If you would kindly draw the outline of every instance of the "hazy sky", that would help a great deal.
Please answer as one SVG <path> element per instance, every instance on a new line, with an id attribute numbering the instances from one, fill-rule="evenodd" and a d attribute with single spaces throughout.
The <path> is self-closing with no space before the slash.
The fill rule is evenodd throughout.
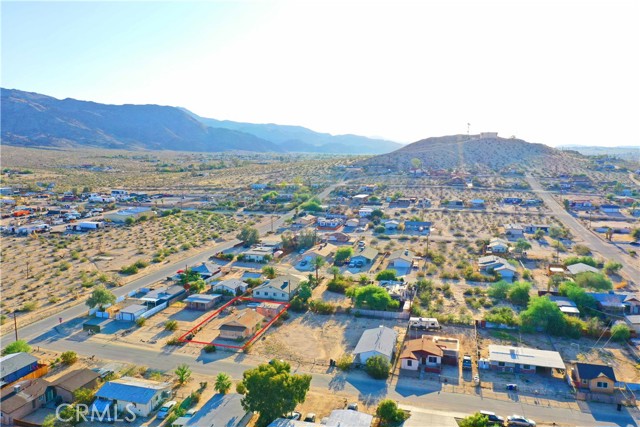
<path id="1" fill-rule="evenodd" d="M 1 86 L 104 103 L 148 103 L 181 106 L 207 117 L 261 123 L 295 124 L 330 133 L 353 133 L 410 142 L 431 136 L 464 133 L 471 122 L 471 132 L 490 131 L 546 144 L 627 145 L 640 144 L 640 1 L 596 0 L 415 1 L 341 1 L 329 2 L 119 2 L 2 2 Z"/>

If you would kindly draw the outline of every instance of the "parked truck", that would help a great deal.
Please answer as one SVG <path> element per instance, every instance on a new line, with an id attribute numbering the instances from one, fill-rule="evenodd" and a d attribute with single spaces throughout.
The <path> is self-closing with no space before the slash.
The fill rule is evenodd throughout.
<path id="1" fill-rule="evenodd" d="M 437 319 L 435 318 L 414 317 L 410 317 L 409 324 L 410 328 L 429 330 L 437 330 L 441 328 Z"/>
<path id="2" fill-rule="evenodd" d="M 472 370 L 472 359 L 470 355 L 466 354 L 463 356 L 462 363 L 462 369 L 465 370 Z"/>

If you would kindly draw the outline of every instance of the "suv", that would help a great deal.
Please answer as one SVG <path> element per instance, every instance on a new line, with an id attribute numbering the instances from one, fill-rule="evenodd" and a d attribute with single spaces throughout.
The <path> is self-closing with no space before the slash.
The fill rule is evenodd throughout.
<path id="1" fill-rule="evenodd" d="M 177 403 L 176 401 L 169 401 L 164 404 L 160 409 L 157 416 L 160 420 L 166 418 L 171 410 Z"/>
<path id="2" fill-rule="evenodd" d="M 462 369 L 465 370 L 472 370 L 472 361 L 471 356 L 467 355 L 464 355 L 462 361 Z"/>
<path id="3" fill-rule="evenodd" d="M 304 419 L 303 421 L 306 422 L 311 422 L 311 423 L 315 422 L 316 418 L 316 414 L 314 413 L 308 413 Z"/>
<path id="4" fill-rule="evenodd" d="M 349 403 L 347 406 L 347 410 L 359 411 L 358 410 L 358 403 Z"/>
<path id="5" fill-rule="evenodd" d="M 528 419 L 523 416 L 514 414 L 514 415 L 509 416 L 507 419 L 507 425 L 511 427 L 511 426 L 526 427 L 536 427 L 536 424 L 534 420 Z"/>
<path id="6" fill-rule="evenodd" d="M 497 424 L 501 426 L 504 424 L 504 418 L 495 414 L 496 413 L 489 411 L 483 410 L 479 413 L 487 417 L 488 420 L 490 424 Z"/>

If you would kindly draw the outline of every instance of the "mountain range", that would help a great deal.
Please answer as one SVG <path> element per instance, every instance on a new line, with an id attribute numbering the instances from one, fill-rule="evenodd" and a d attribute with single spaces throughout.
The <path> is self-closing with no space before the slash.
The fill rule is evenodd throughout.
<path id="1" fill-rule="evenodd" d="M 348 154 L 377 154 L 393 151 L 403 145 L 390 141 L 354 135 L 333 135 L 315 132 L 304 127 L 269 124 L 257 124 L 218 120 L 199 116 L 183 108 L 154 105 L 110 105 L 68 98 L 62 100 L 36 93 L 1 88 L 0 92 L 2 114 L 1 121 L 2 129 L 1 136 L 3 144 L 30 147 L 83 147 L 136 150 L 165 150 L 209 152 L 237 151 L 286 153 L 295 152 Z"/>

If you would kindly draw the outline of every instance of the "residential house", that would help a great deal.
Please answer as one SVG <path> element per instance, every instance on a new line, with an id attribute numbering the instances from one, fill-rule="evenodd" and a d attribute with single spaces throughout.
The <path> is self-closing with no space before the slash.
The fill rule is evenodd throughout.
<path id="1" fill-rule="evenodd" d="M 212 309 L 218 301 L 222 299 L 222 294 L 192 294 L 183 301 L 187 304 L 187 309 L 206 311 Z"/>
<path id="2" fill-rule="evenodd" d="M 169 305 L 186 297 L 186 289 L 180 285 L 173 285 L 169 286 L 164 286 L 152 289 L 144 295 L 139 298 L 139 300 L 144 302 L 148 307 L 154 307 L 165 303 Z"/>
<path id="3" fill-rule="evenodd" d="M 54 400 L 54 391 L 50 386 L 49 382 L 41 378 L 31 380 L 26 380 L 9 387 L 4 388 L 0 393 L 0 417 L 2 425 L 12 425 L 16 421 L 21 419 Z"/>
<path id="4" fill-rule="evenodd" d="M 390 201 L 389 208 L 399 208 L 397 209 L 405 208 L 409 208 L 411 204 L 411 199 L 407 198 L 399 198 L 395 200 L 391 202 Z"/>
<path id="5" fill-rule="evenodd" d="M 625 322 L 630 329 L 636 332 L 636 334 L 640 334 L 640 315 L 626 315 L 624 319 L 625 319 Z"/>
<path id="6" fill-rule="evenodd" d="M 359 194 L 352 197 L 353 202 L 354 202 L 358 204 L 365 204 L 369 199 L 369 194 Z"/>
<path id="7" fill-rule="evenodd" d="M 598 273 L 600 273 L 598 269 L 587 264 L 581 263 L 577 263 L 567 266 L 566 269 L 567 275 L 575 277 L 578 274 L 587 272 Z"/>
<path id="8" fill-rule="evenodd" d="M 117 312 L 115 318 L 116 320 L 133 322 L 140 318 L 142 314 L 149 310 L 147 306 L 137 303 L 133 303 L 124 307 Z"/>
<path id="9" fill-rule="evenodd" d="M 112 213 L 108 213 L 103 216 L 104 219 L 115 223 L 125 223 L 130 218 L 136 220 L 143 216 L 148 217 L 155 216 L 156 213 L 149 207 L 130 207 L 132 208 L 123 209 Z"/>
<path id="10" fill-rule="evenodd" d="M 283 310 L 285 306 L 284 304 L 268 302 L 263 302 L 256 308 L 256 312 L 267 318 L 273 319 Z"/>
<path id="11" fill-rule="evenodd" d="M 397 230 L 400 224 L 400 222 L 396 220 L 386 220 L 388 221 L 384 221 L 383 224 L 386 230 Z"/>
<path id="12" fill-rule="evenodd" d="M 499 238 L 492 238 L 487 246 L 487 250 L 492 253 L 507 253 L 509 249 L 509 242 L 503 239 Z"/>
<path id="13" fill-rule="evenodd" d="M 351 239 L 351 238 L 348 234 L 340 232 L 335 232 L 326 235 L 326 239 L 327 241 L 335 244 L 342 243 L 349 243 Z"/>
<path id="14" fill-rule="evenodd" d="M 244 258 L 245 261 L 254 262 L 266 262 L 273 257 L 273 252 L 271 249 L 263 247 L 255 247 L 243 252 Z"/>
<path id="15" fill-rule="evenodd" d="M 328 417 L 322 419 L 321 423 L 317 422 L 307 422 L 283 418 L 278 418 L 271 422 L 267 427 L 371 427 L 373 424 L 373 416 L 369 414 L 357 411 L 345 409 L 340 409 L 338 410 L 333 410 Z"/>
<path id="16" fill-rule="evenodd" d="M 202 262 L 200 265 L 190 268 L 192 272 L 198 273 L 203 280 L 208 281 L 220 275 L 221 273 L 221 269 L 219 266 L 211 264 L 212 263 Z"/>
<path id="17" fill-rule="evenodd" d="M 212 293 L 223 293 L 227 292 L 235 296 L 235 295 L 242 294 L 246 292 L 248 288 L 248 284 L 241 280 L 237 279 L 229 279 L 218 282 L 212 284 L 211 289 Z"/>
<path id="18" fill-rule="evenodd" d="M 216 426 L 233 427 L 245 427 L 251 419 L 253 414 L 243 408 L 241 403 L 243 396 L 236 393 L 230 393 L 228 394 L 216 394 L 210 399 L 191 417 L 182 417 L 177 419 L 173 425 L 181 425 L 185 427 L 212 427 Z"/>
<path id="19" fill-rule="evenodd" d="M 283 275 L 267 281 L 253 289 L 253 297 L 260 299 L 266 299 L 282 301 L 289 301 L 297 293 L 301 280 L 300 278 L 292 275 Z"/>
<path id="20" fill-rule="evenodd" d="M 593 204 L 591 200 L 574 200 L 569 202 L 570 209 L 571 208 L 575 210 L 589 210 L 593 208 Z"/>
<path id="21" fill-rule="evenodd" d="M 104 413 L 107 408 L 114 407 L 119 414 L 130 412 L 142 417 L 147 417 L 155 409 L 170 395 L 171 387 L 171 383 L 143 379 L 131 377 L 122 377 L 122 378 L 106 382 L 95 394 L 96 399 L 93 403 L 89 413 Z"/>
<path id="22" fill-rule="evenodd" d="M 559 353 L 555 351 L 548 351 L 522 347 L 518 347 L 498 345 L 489 345 L 489 360 L 490 368 L 499 372 L 522 373 L 550 372 L 551 369 L 561 370 L 565 370 L 565 365 Z"/>
<path id="23" fill-rule="evenodd" d="M 74 400 L 74 392 L 80 389 L 93 389 L 97 387 L 100 377 L 100 373 L 87 368 L 83 368 L 69 372 L 52 382 L 52 386 L 54 387 L 56 396 L 66 403 L 72 403 Z"/>
<path id="24" fill-rule="evenodd" d="M 230 316 L 219 328 L 219 338 L 226 339 L 243 340 L 255 334 L 260 328 L 265 317 L 252 309 L 245 309 Z"/>
<path id="25" fill-rule="evenodd" d="M 270 249 L 275 252 L 275 251 L 280 250 L 283 248 L 283 244 L 282 240 L 280 236 L 272 235 L 261 238 L 260 246 Z"/>
<path id="26" fill-rule="evenodd" d="M 617 293 L 613 291 L 610 291 L 605 293 L 600 293 L 588 292 L 597 302 L 599 309 L 605 313 L 620 316 L 626 314 L 634 315 L 636 314 L 640 314 L 640 296 L 636 293 Z"/>
<path id="27" fill-rule="evenodd" d="M 449 207 L 460 208 L 464 207 L 464 202 L 461 200 L 450 200 L 446 205 Z M 464 179 L 463 182 L 461 185 L 464 185 Z"/>
<path id="28" fill-rule="evenodd" d="M 619 213 L 620 209 L 621 208 L 617 205 L 609 204 L 602 204 L 604 205 L 600 205 L 600 211 L 604 213 Z"/>
<path id="29" fill-rule="evenodd" d="M 429 372 L 440 372 L 442 368 L 442 364 L 445 364 L 457 366 L 458 362 L 459 342 L 456 338 L 446 338 L 424 335 L 419 339 L 406 340 L 400 353 L 399 359 L 401 364 L 401 369 L 414 370 L 412 371 L 423 370 Z"/>
<path id="30" fill-rule="evenodd" d="M 425 234 L 429 234 L 432 224 L 431 222 L 423 221 L 405 221 L 404 225 L 405 227 L 405 232 L 417 232 Z"/>
<path id="31" fill-rule="evenodd" d="M 305 215 L 295 219 L 295 224 L 302 226 L 308 226 L 314 224 L 316 221 L 316 217 L 312 215 Z"/>
<path id="32" fill-rule="evenodd" d="M 574 362 L 571 371 L 571 377 L 576 388 L 580 388 L 587 389 L 592 392 L 611 394 L 614 392 L 617 380 L 613 368 L 609 366 L 598 364 Z"/>
<path id="33" fill-rule="evenodd" d="M 395 330 L 382 326 L 366 330 L 363 333 L 354 350 L 354 362 L 358 364 L 365 364 L 368 359 L 373 356 L 379 355 L 391 361 L 393 355 L 398 334 Z"/>
<path id="34" fill-rule="evenodd" d="M 523 200 L 522 198 L 514 197 L 506 197 L 502 199 L 502 203 L 507 204 L 517 205 L 521 204 Z"/>
<path id="35" fill-rule="evenodd" d="M 524 228 L 522 225 L 518 224 L 505 224 L 504 227 L 506 236 L 511 239 L 515 239 L 522 238 L 524 235 Z"/>
<path id="36" fill-rule="evenodd" d="M 413 263 L 413 259 L 415 255 L 412 251 L 401 249 L 399 249 L 390 254 L 389 259 L 389 266 L 395 268 L 408 269 L 412 267 Z"/>
<path id="37" fill-rule="evenodd" d="M 340 218 L 334 218 L 318 217 L 317 222 L 317 226 L 321 228 L 336 229 L 342 226 L 343 222 L 344 221 Z"/>
<path id="38" fill-rule="evenodd" d="M 359 225 L 359 220 L 355 218 L 351 218 L 346 220 L 345 225 L 347 227 L 358 227 Z"/>
<path id="39" fill-rule="evenodd" d="M 578 317 L 580 316 L 580 312 L 575 302 L 570 299 L 566 297 L 551 295 L 549 295 L 548 298 L 557 305 L 561 312 L 569 316 Z"/>
<path id="40" fill-rule="evenodd" d="M 18 353 L 9 354 L 0 358 L 0 386 L 2 387 L 19 380 L 36 371 L 39 367 L 37 358 L 26 352 L 22 352 Z"/>
<path id="41" fill-rule="evenodd" d="M 517 272 L 517 268 L 512 265 L 505 259 L 494 255 L 488 255 L 490 256 L 485 256 L 478 259 L 478 268 L 481 274 L 492 274 L 497 273 L 502 279 L 509 280 L 513 280 Z"/>
<path id="42" fill-rule="evenodd" d="M 375 259 L 378 255 L 378 252 L 375 248 L 367 247 L 356 253 L 351 257 L 351 261 L 356 262 L 361 262 L 365 265 L 372 264 Z"/>
<path id="43" fill-rule="evenodd" d="M 374 209 L 366 207 L 358 210 L 358 214 L 360 218 L 366 218 L 370 217 L 373 212 Z"/>
<path id="44" fill-rule="evenodd" d="M 526 225 L 524 229 L 525 233 L 531 234 L 535 234 L 538 230 L 542 230 L 544 233 L 548 233 L 551 226 L 550 225 L 540 224 L 528 224 L 530 225 Z"/>

